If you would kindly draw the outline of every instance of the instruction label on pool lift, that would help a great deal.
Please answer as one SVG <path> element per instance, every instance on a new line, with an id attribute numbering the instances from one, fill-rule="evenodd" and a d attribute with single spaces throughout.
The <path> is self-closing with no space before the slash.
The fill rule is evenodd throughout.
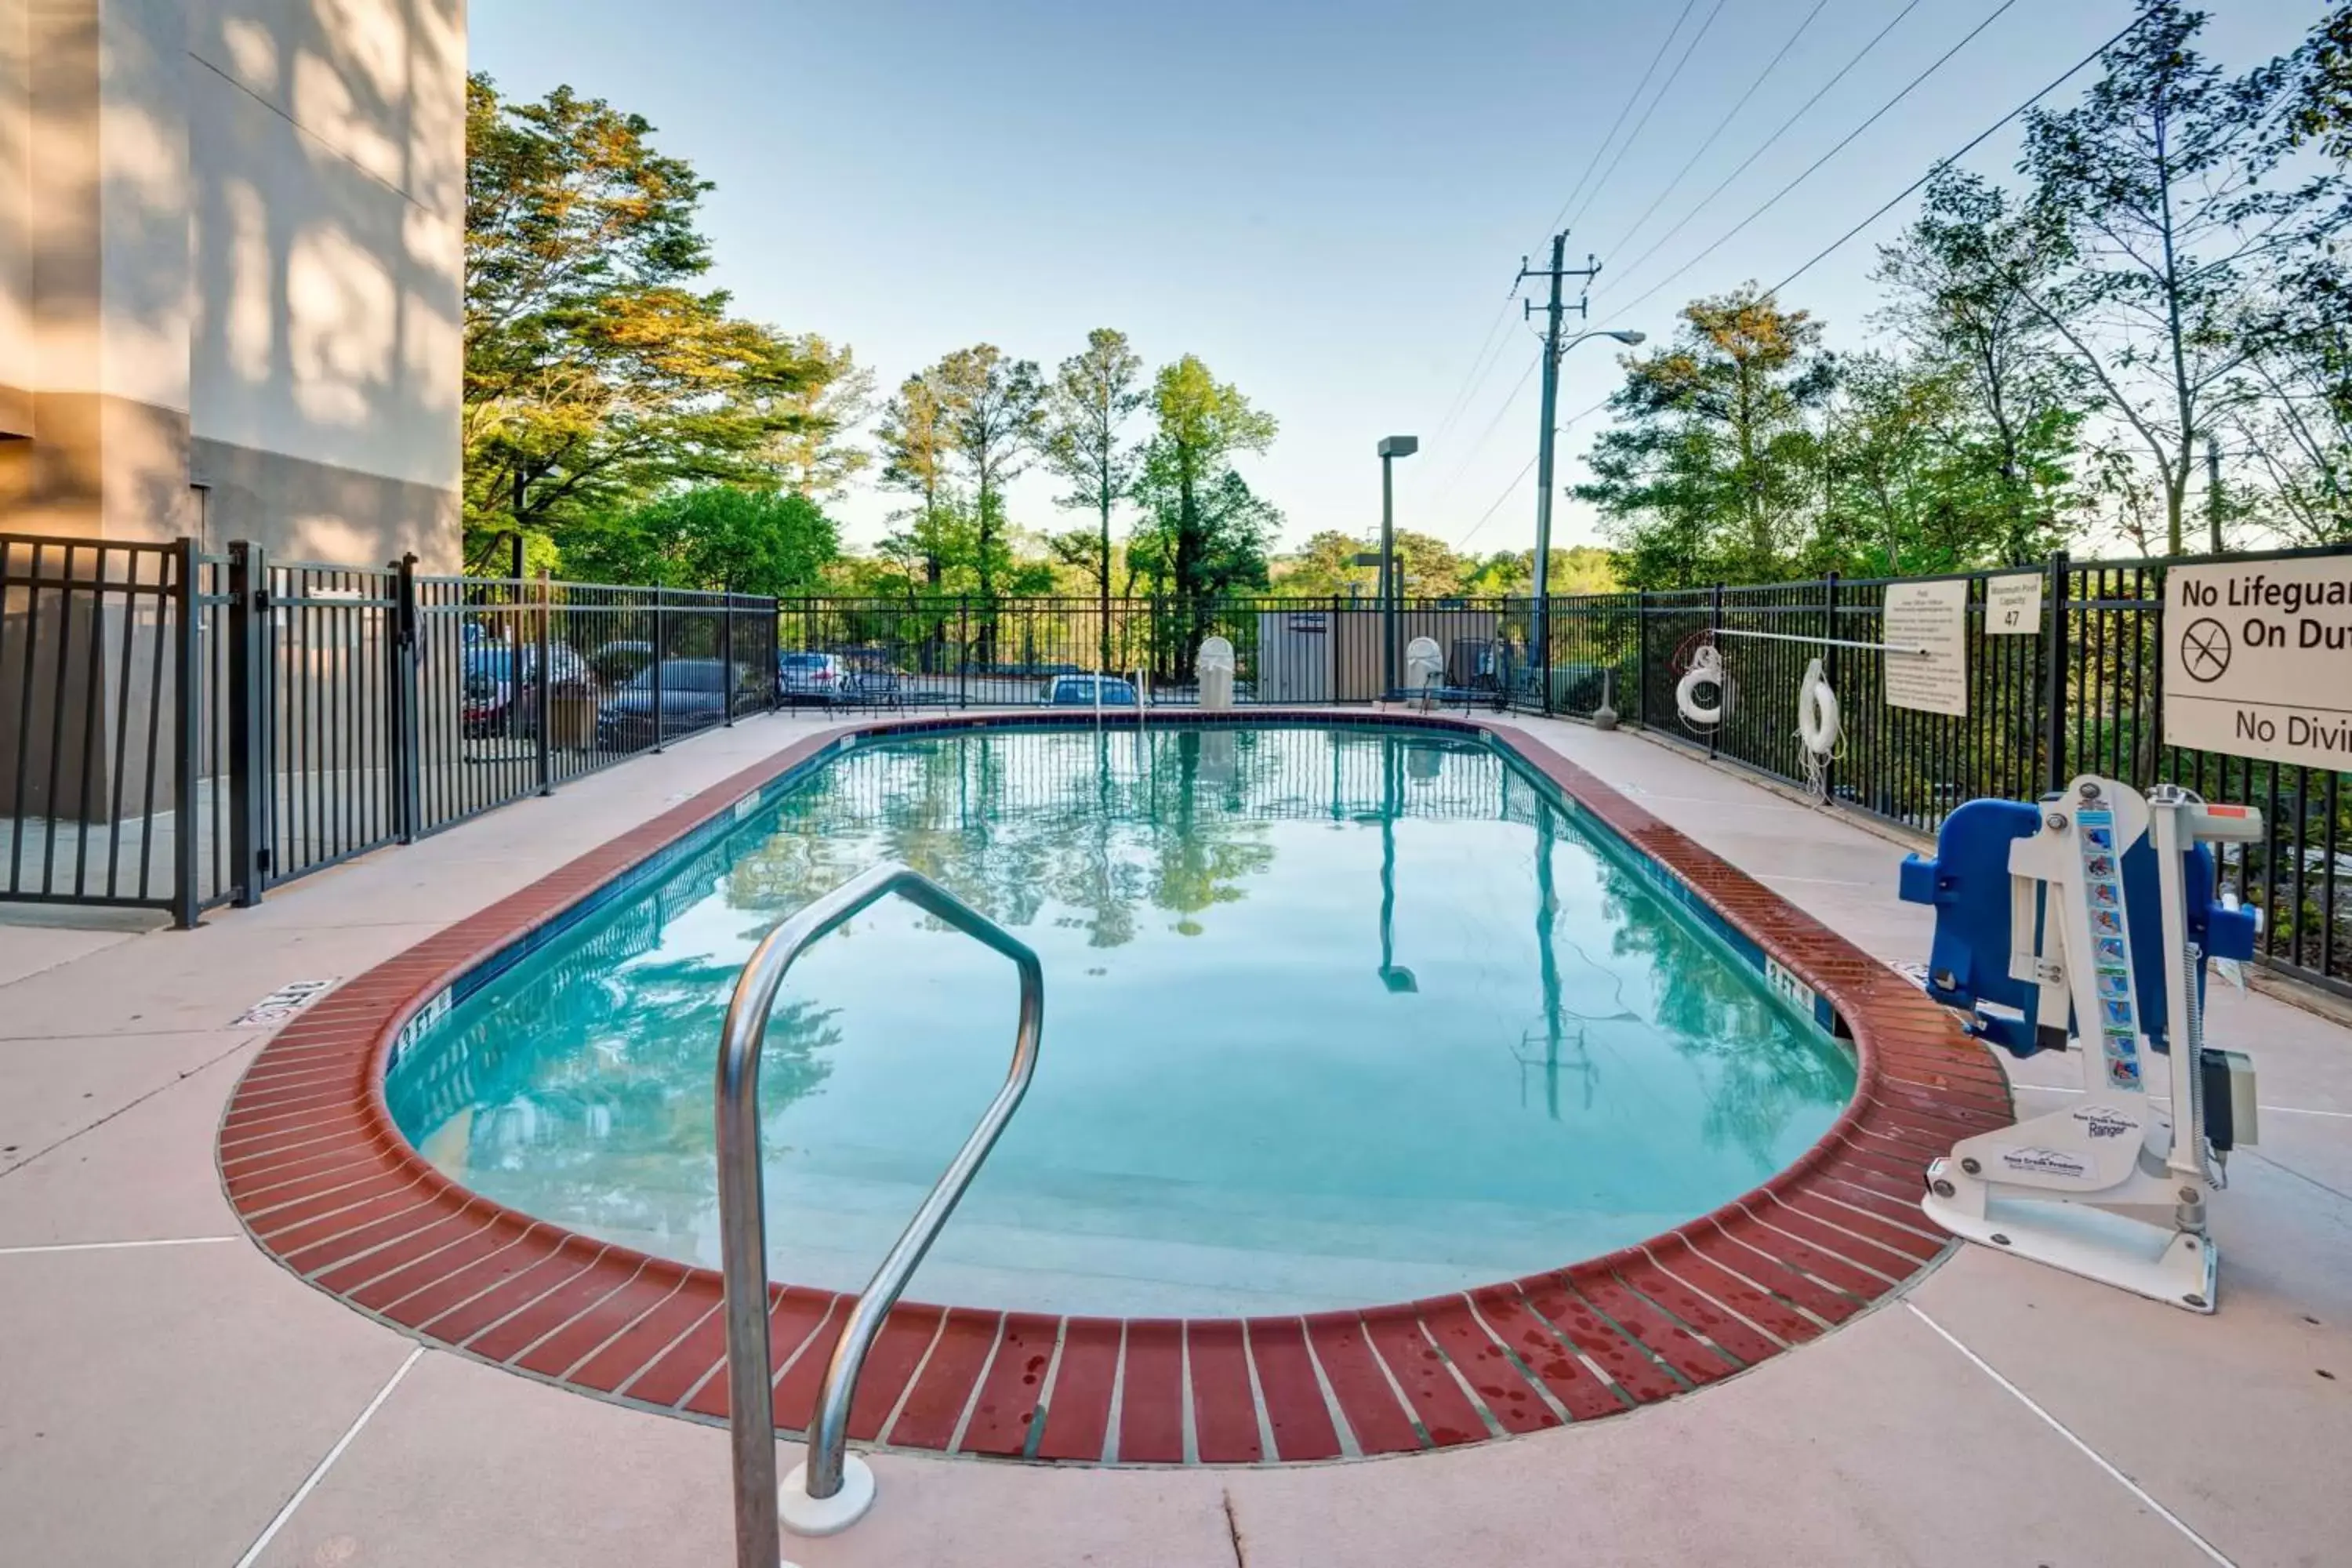
<path id="1" fill-rule="evenodd" d="M 2135 994 L 2129 963 L 2119 846 L 2116 842 L 2116 816 L 2111 809 L 2084 807 L 2075 814 L 2084 896 L 2093 943 L 2095 980 L 2099 1007 L 2098 1026 L 2106 1082 L 2116 1089 L 2138 1089 L 2141 1081 Z"/>
<path id="2" fill-rule="evenodd" d="M 2166 574 L 2164 629 L 2164 739 L 2171 744 L 2280 763 L 2340 770 L 2352 767 L 2352 563 L 2333 558 L 2177 566 Z"/>

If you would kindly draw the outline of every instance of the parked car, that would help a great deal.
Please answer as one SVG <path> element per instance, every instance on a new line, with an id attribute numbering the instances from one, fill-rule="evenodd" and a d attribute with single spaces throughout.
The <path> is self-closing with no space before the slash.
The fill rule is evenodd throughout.
<path id="1" fill-rule="evenodd" d="M 596 747 L 603 751 L 635 751 L 654 744 L 656 693 L 664 735 L 673 738 L 715 725 L 726 719 L 728 703 L 727 666 L 720 659 L 668 659 L 643 668 L 606 701 L 596 715 Z M 736 671 L 739 711 L 745 698 L 759 699 L 756 667 Z"/>
<path id="2" fill-rule="evenodd" d="M 465 735 L 474 738 L 513 733 L 528 728 L 529 717 L 518 705 L 531 700 L 531 687 L 538 671 L 539 648 L 528 643 L 519 651 L 506 643 L 480 642 L 464 648 L 461 685 L 461 721 Z M 551 685 L 558 689 L 587 684 L 589 663 L 566 644 L 551 645 L 548 659 Z"/>
<path id="3" fill-rule="evenodd" d="M 623 686 L 654 660 L 654 649 L 650 640 L 619 639 L 601 645 L 589 658 L 589 664 L 601 682 L 609 687 Z"/>
<path id="4" fill-rule="evenodd" d="M 784 703 L 831 702 L 842 694 L 846 670 L 842 659 L 832 654 L 803 651 L 780 653 L 778 659 L 777 694 Z"/>
<path id="5" fill-rule="evenodd" d="M 1049 681 L 1043 701 L 1044 705 L 1056 707 L 1133 706 L 1139 703 L 1137 689 L 1132 682 L 1125 679 L 1087 675 L 1060 675 Z"/>

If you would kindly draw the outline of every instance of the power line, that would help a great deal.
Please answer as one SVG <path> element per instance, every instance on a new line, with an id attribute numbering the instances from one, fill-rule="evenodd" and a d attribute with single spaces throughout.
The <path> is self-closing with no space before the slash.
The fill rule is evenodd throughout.
<path id="1" fill-rule="evenodd" d="M 1511 409 L 1539 363 L 1539 356 L 1529 361 L 1521 376 L 1512 386 L 1503 401 L 1479 435 L 1465 451 L 1461 459 L 1440 489 L 1441 493 L 1451 490 L 1460 480 L 1485 445 Z"/>
<path id="2" fill-rule="evenodd" d="M 1458 387 L 1443 417 L 1430 438 L 1433 447 L 1453 426 L 1454 422 L 1466 408 L 1489 363 L 1489 349 L 1499 356 L 1500 350 L 1496 345 L 1507 319 L 1507 306 L 1517 296 L 1517 284 L 1506 297 L 1472 361 L 1471 368 Z"/>
<path id="3" fill-rule="evenodd" d="M 1769 149 L 1775 144 L 1873 50 L 1921 4 L 1924 0 L 1910 1 L 1875 34 L 1819 89 L 1765 139 L 1710 192 L 1626 268 L 1626 273 L 1635 272 L 1725 192 Z"/>
<path id="4" fill-rule="evenodd" d="M 1952 165 L 2095 62 L 2104 55 L 2147 21 L 2155 13 L 2152 7 L 2139 15 L 2028 98 L 2016 105 L 1962 145 L 1930 166 L 1927 172 L 1882 205 L 1773 286 L 1771 292 L 1777 293 L 1863 232 L 1899 204 L 1923 187 L 1938 172 Z M 1457 548 L 1464 548 L 1517 489 L 1536 463 L 1532 456 L 1506 488 L 1486 509 L 1457 544 Z M 1927 74 L 1931 73 L 2014 4 L 2016 0 L 2009 0 L 1950 50 L 1911 84 L 1913 88 Z M 1582 409 L 1561 423 L 1559 428 L 1564 432 L 1607 406 L 1611 397 L 1605 396 Z M 1638 303 L 1672 280 L 1670 277 L 1632 303 Z M 1813 165 L 1814 170 L 1846 143 L 1842 142 L 1837 148 L 1833 148 Z M 1882 114 L 1911 89 L 1907 87 L 1878 112 Z M 1845 140 L 1850 142 L 1872 122 L 1867 121 Z M 1814 171 L 1810 168 L 1798 181 L 1784 188 L 1781 195 Z M 1872 121 L 1880 116 L 1874 113 Z M 1519 388 L 1514 386 L 1514 396 Z M 1519 385 L 1524 386 L 1524 375 Z M 1816 5 L 1816 15 L 1821 7 Z"/>
<path id="5" fill-rule="evenodd" d="M 1686 0 L 1673 27 L 1661 42 L 1647 68 L 1620 110 L 1607 134 L 1596 147 L 1583 172 L 1551 222 L 1546 226 L 1546 235 L 1559 229 L 1569 210 L 1572 206 L 1636 102 L 1696 5 L 1698 0 Z"/>
<path id="6" fill-rule="evenodd" d="M 1662 186 L 1647 208 L 1609 249 L 1614 251 L 1623 247 L 1657 210 L 1666 197 L 1674 192 L 1785 58 L 1827 5 L 1830 0 L 1817 0 L 1778 50 L 1675 175 Z"/>
<path id="7" fill-rule="evenodd" d="M 1672 89 L 1698 44 L 1706 35 L 1724 8 L 1727 0 L 1716 0 L 1716 4 L 1695 32 L 1665 79 L 1661 85 L 1607 167 L 1594 184 L 1569 224 L 1571 229 L 1591 207 L 1600 194 L 1639 137 L 1660 103 Z"/>
<path id="8" fill-rule="evenodd" d="M 1456 543 L 1456 550 L 1466 548 L 1470 541 L 1513 494 L 1535 466 L 1536 457 L 1531 455 L 1528 461 Z"/>
<path id="9" fill-rule="evenodd" d="M 1959 148 L 1930 166 L 1926 173 L 1774 285 L 1771 291 L 1776 294 L 1856 237 L 1935 177 L 2095 62 L 2147 21 L 2154 10 L 2145 12 L 2026 100 L 2017 105 Z"/>
<path id="10" fill-rule="evenodd" d="M 1618 307 L 1627 311 L 1664 289 L 1746 228 L 1828 163 L 2017 4 L 2020 0 L 2003 0 L 2001 4 L 1877 110 L 1746 217 L 1642 294 Z"/>
<path id="11" fill-rule="evenodd" d="M 1455 545 L 1456 550 L 1465 548 L 1471 540 L 1518 488 L 1536 465 L 1537 456 L 1532 456 Z M 1609 398 L 1603 397 L 1561 423 L 1559 428 L 1562 433 L 1607 405 Z"/>
<path id="12" fill-rule="evenodd" d="M 1622 105 L 1602 141 L 1595 146 L 1590 158 L 1551 223 L 1547 226 L 1547 234 L 1559 229 L 1570 208 L 1575 204 L 1626 120 L 1698 1 L 1686 0 L 1682 12 L 1658 47 L 1639 81 Z M 1516 282 L 1512 293 L 1507 296 L 1489 326 L 1480 350 L 1473 357 L 1472 365 L 1449 403 L 1448 410 L 1432 438 L 1432 444 L 1450 429 L 1454 421 L 1465 411 L 1501 355 L 1498 348 L 1491 357 L 1487 354 L 1507 318 L 1507 306 L 1517 296 Z M 1723 0 L 1718 0 L 1718 12 Z"/>

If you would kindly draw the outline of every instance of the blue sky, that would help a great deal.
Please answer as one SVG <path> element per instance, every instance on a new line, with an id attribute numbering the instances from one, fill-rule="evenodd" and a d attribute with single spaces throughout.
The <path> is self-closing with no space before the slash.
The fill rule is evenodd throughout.
<path id="1" fill-rule="evenodd" d="M 1195 352 L 1283 423 L 1276 447 L 1244 471 L 1289 517 L 1285 538 L 1378 526 L 1378 437 L 1417 433 L 1424 448 L 1399 472 L 1399 522 L 1485 551 L 1532 541 L 1533 479 L 1514 483 L 1536 440 L 1535 342 L 1513 317 L 1491 370 L 1453 410 L 1523 254 L 1535 252 L 1676 21 L 1674 44 L 1572 209 L 1571 256 L 1600 253 L 1591 324 L 1669 334 L 1679 304 L 1751 278 L 1775 281 L 2124 24 L 2132 0 L 2022 0 L 1807 183 L 1667 287 L 1639 298 L 1742 219 L 1999 6 L 2001 0 L 1925 0 L 1719 198 L 1698 203 L 1908 1 L 1829 0 L 1711 147 L 1636 232 L 1634 225 L 1812 8 L 1816 0 L 1559 0 L 1440 5 L 1297 4 L 876 0 L 818 7 L 721 0 L 473 0 L 471 63 L 525 96 L 564 83 L 648 117 L 662 146 L 717 183 L 704 210 L 723 283 L 746 314 L 852 343 L 887 389 L 948 349 L 984 340 L 1050 367 L 1099 324 L 1124 329 L 1150 363 Z M 1901 207 L 1788 290 L 1849 348 L 1868 338 L 1873 241 L 1900 226 Z M 2314 0 L 2225 0 L 2205 35 L 2210 50 L 2236 67 L 2291 47 L 2324 7 Z M 1595 341 L 1574 351 L 1561 378 L 1563 417 L 1607 395 L 1615 345 Z M 1075 525 L 1042 474 L 1014 487 L 1014 521 L 1043 531 Z M 874 539 L 896 500 L 864 487 L 838 509 L 854 543 Z M 1965 162 L 1996 174 L 2014 162 L 2015 136 L 2005 132 Z M 1585 509 L 1562 502 L 1559 542 L 1596 538 Z M 1572 483 L 1595 416 L 1566 436 L 1561 479 Z M 1681 61 L 1672 93 L 1628 142 L 1648 97 Z M 1646 262 L 1635 260 L 1693 207 L 1697 214 Z"/>

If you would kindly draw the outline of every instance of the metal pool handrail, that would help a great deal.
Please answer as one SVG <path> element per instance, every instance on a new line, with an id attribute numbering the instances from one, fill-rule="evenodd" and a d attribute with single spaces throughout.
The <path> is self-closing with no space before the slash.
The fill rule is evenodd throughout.
<path id="1" fill-rule="evenodd" d="M 1039 959 L 1030 948 L 925 876 L 904 865 L 884 863 L 841 885 L 779 924 L 757 947 L 739 977 L 725 1019 L 716 1079 L 716 1131 L 738 1563 L 741 1568 L 777 1568 L 780 1549 L 761 1141 L 757 1088 L 759 1060 L 771 1011 L 785 973 L 806 948 L 878 900 L 894 893 L 1014 961 L 1020 975 L 1019 1020 L 1009 1075 L 976 1127 L 858 1297 L 836 1343 L 816 1400 L 804 1467 L 807 1498 L 822 1501 L 838 1497 L 844 1486 L 847 1415 L 862 1365 L 886 1316 L 990 1152 L 1034 1077 L 1042 1030 L 1044 981 Z M 857 1517 L 855 1509 L 829 1526 L 837 1529 Z"/>

